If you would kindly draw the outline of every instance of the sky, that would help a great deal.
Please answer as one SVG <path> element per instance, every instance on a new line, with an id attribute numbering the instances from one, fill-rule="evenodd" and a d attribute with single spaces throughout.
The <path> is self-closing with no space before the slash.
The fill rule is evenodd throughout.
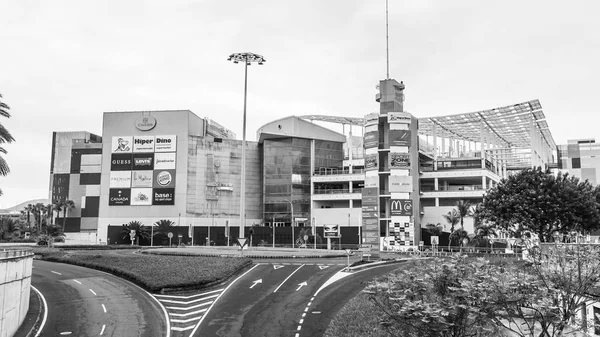
<path id="1" fill-rule="evenodd" d="M 22 0 L 0 2 L 0 92 L 13 117 L 0 120 L 17 141 L 5 146 L 11 174 L 0 178 L 0 209 L 31 199 L 48 197 L 52 131 L 87 131 L 101 135 L 103 112 L 189 109 L 199 116 L 212 119 L 236 133 L 241 140 L 244 79 L 244 66 L 226 61 L 231 52 L 253 52 L 264 56 L 267 61 L 263 66 L 253 65 L 248 69 L 247 140 L 256 140 L 256 130 L 268 122 L 285 116 L 315 114 L 360 117 L 379 110 L 375 98 L 379 81 L 386 78 L 385 0 L 203 0 L 139 1 Z M 389 35 L 390 77 L 405 83 L 405 109 L 420 118 L 470 112 L 539 99 L 557 145 L 571 139 L 600 138 L 597 96 L 600 89 L 600 1 L 515 0 L 495 1 L 465 0 L 389 0 Z"/>

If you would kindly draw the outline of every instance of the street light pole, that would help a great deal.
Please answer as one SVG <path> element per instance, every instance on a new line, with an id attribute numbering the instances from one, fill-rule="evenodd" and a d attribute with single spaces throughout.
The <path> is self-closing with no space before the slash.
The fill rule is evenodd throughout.
<path id="1" fill-rule="evenodd" d="M 294 242 L 294 215 L 293 204 L 291 200 L 285 199 L 285 201 L 290 203 L 291 209 L 291 220 L 292 238 L 292 247 L 293 249 L 295 245 Z"/>
<path id="2" fill-rule="evenodd" d="M 248 53 L 234 53 L 229 56 L 228 61 L 232 61 L 236 64 L 243 60 L 245 66 L 244 85 L 244 94 L 243 117 L 243 131 L 241 172 L 240 203 L 240 222 L 239 226 L 240 230 L 239 237 L 244 239 L 245 219 L 245 198 L 246 154 L 246 113 L 247 91 L 247 72 L 248 66 L 253 62 L 257 62 L 260 66 L 266 61 L 263 56 L 257 54 L 246 52 Z"/>

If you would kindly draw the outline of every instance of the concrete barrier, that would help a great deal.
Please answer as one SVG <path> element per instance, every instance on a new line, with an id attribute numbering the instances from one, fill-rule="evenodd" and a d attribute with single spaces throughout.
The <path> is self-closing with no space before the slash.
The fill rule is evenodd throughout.
<path id="1" fill-rule="evenodd" d="M 26 315 L 29 308 L 30 289 L 31 281 L 33 254 L 31 251 L 14 250 L 0 250 L 0 337 L 8 337 L 13 336 L 22 323 Z"/>

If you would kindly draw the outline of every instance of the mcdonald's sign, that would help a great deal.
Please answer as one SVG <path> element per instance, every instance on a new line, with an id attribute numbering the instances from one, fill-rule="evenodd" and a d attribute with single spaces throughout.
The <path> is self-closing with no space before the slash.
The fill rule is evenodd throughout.
<path id="1" fill-rule="evenodd" d="M 409 216 L 413 215 L 413 207 L 412 200 L 408 199 L 391 199 L 390 204 L 391 216 Z"/>

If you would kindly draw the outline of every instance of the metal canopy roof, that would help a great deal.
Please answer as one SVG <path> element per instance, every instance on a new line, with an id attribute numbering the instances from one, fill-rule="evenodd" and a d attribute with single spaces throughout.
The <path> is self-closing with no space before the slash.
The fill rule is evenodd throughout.
<path id="1" fill-rule="evenodd" d="M 548 126 L 540 103 L 538 99 L 522 103 L 480 111 L 468 113 L 444 116 L 419 118 L 419 134 L 432 136 L 433 124 L 437 125 L 437 135 L 441 137 L 441 130 L 445 131 L 446 135 L 474 142 L 481 142 L 481 121 L 483 121 L 486 129 L 490 131 L 490 137 L 493 137 L 498 145 L 508 148 L 530 148 L 532 143 L 530 122 L 533 120 L 541 134 L 547 146 L 555 150 L 556 145 Z M 318 115 L 298 116 L 303 119 L 341 124 L 364 126 L 364 118 Z"/>
<path id="2" fill-rule="evenodd" d="M 419 118 L 419 134 L 432 135 L 432 128 L 436 123 L 438 137 L 441 130 L 445 130 L 447 135 L 452 135 L 458 138 L 475 142 L 481 142 L 481 122 L 483 121 L 485 128 L 490 131 L 490 136 L 494 138 L 499 145 L 507 147 L 527 148 L 531 146 L 531 123 L 533 119 L 545 142 L 551 149 L 555 149 L 556 145 L 548 126 L 539 99 L 526 102 L 492 109 L 469 113 L 435 117 Z"/>

